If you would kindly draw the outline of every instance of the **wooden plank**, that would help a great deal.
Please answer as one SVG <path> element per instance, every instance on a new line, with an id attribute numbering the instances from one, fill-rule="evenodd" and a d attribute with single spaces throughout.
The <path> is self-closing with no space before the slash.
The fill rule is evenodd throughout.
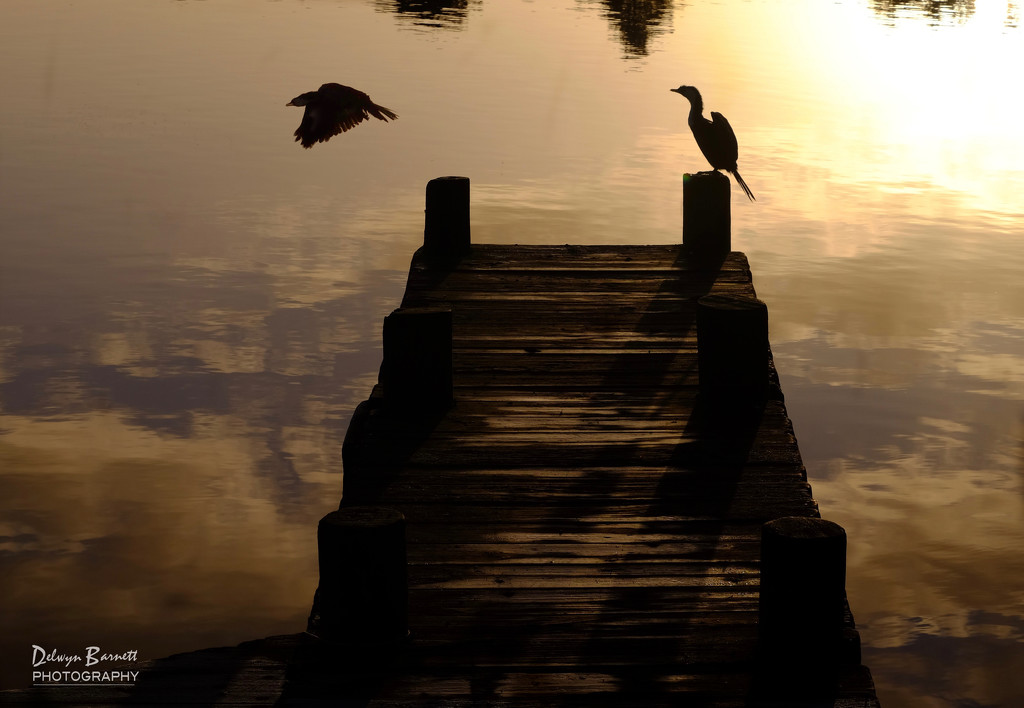
<path id="1" fill-rule="evenodd" d="M 627 245 L 596 246 L 592 245 L 566 245 L 562 246 L 507 244 L 473 244 L 471 251 L 455 265 L 453 269 L 521 269 L 534 270 L 575 268 L 593 270 L 603 267 L 617 271 L 643 267 L 665 269 L 695 273 L 710 269 L 714 272 L 737 270 L 749 271 L 749 263 L 742 252 L 731 252 L 721 264 L 710 264 L 688 257 L 677 244 L 631 246 Z M 417 252 L 411 270 L 428 269 Z"/>
<path id="2" fill-rule="evenodd" d="M 535 301 L 544 301 L 548 306 L 586 309 L 603 301 L 607 307 L 625 306 L 628 310 L 669 309 L 688 310 L 695 298 L 710 292 L 749 292 L 751 288 L 748 273 L 719 274 L 702 282 L 696 282 L 686 277 L 653 272 L 614 273 L 589 271 L 568 271 L 556 273 L 497 271 L 453 271 L 441 277 L 430 274 L 410 276 L 410 289 L 403 300 L 405 306 L 447 301 L 470 306 L 475 300 L 511 310 L 516 304 L 528 305 Z"/>

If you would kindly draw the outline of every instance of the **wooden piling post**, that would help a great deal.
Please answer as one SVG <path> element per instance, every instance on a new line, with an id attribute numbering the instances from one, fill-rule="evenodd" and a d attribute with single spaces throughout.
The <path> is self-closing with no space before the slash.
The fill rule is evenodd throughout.
<path id="1" fill-rule="evenodd" d="M 399 511 L 382 507 L 353 506 L 329 513 L 320 520 L 318 528 L 318 542 L 320 582 L 317 595 L 319 618 L 317 633 L 321 638 L 345 644 L 370 646 L 386 644 L 404 639 L 408 633 L 408 590 L 405 536 L 405 518 Z"/>
<path id="2" fill-rule="evenodd" d="M 843 621 L 845 606 L 846 557 L 847 540 L 845 530 L 834 522 L 812 517 L 785 517 L 765 523 L 762 528 L 759 630 L 762 649 L 774 662 L 789 665 L 792 672 L 811 672 L 824 677 L 829 673 L 821 667 L 836 665 L 843 653 Z"/>
<path id="3" fill-rule="evenodd" d="M 731 251 L 731 231 L 730 186 L 729 178 L 717 170 L 683 175 L 683 243 L 689 252 L 697 257 L 711 259 L 723 257 Z"/>
<path id="4" fill-rule="evenodd" d="M 383 329 L 383 361 L 381 369 L 381 381 L 386 405 L 410 411 L 434 411 L 445 408 L 453 402 L 452 339 L 452 310 L 450 306 L 398 308 L 385 318 Z"/>
<path id="5" fill-rule="evenodd" d="M 424 251 L 427 258 L 435 262 L 448 263 L 456 261 L 469 251 L 471 242 L 470 223 L 470 181 L 468 177 L 454 176 L 446 176 L 433 179 L 428 182 L 426 189 L 425 223 L 424 230 Z"/>
<path id="6" fill-rule="evenodd" d="M 739 400 L 755 402 L 763 399 L 767 396 L 769 369 L 768 314 L 766 304 L 753 297 L 711 293 L 698 299 L 696 317 L 698 344 L 698 368 L 700 392 L 706 403 L 733 402 Z"/>

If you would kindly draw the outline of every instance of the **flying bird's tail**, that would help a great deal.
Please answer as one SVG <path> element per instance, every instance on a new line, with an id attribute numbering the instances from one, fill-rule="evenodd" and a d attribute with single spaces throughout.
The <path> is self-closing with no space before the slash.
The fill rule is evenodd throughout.
<path id="1" fill-rule="evenodd" d="M 752 201 L 756 201 L 754 196 L 749 188 L 743 179 L 740 175 L 738 171 L 733 170 L 731 171 L 737 182 L 740 186 L 748 198 Z"/>
<path id="2" fill-rule="evenodd" d="M 383 121 L 387 121 L 389 119 L 394 120 L 398 118 L 398 115 L 389 109 L 371 102 L 367 108 L 368 112 L 375 117 Z"/>

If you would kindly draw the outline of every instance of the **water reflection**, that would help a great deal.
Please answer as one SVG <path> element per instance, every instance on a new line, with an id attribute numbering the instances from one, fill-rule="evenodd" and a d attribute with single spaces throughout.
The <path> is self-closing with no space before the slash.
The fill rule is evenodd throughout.
<path id="1" fill-rule="evenodd" d="M 348 418 L 359 397 L 351 388 L 369 389 L 379 362 L 379 342 L 363 324 L 375 315 L 365 292 L 353 292 L 306 305 L 268 302 L 269 279 L 263 274 L 203 271 L 192 266 L 166 270 L 139 299 L 61 334 L 40 323 L 4 321 L 6 332 L 0 393 L 0 459 L 6 492 L 0 506 L 0 554 L 5 602 L 20 608 L 0 643 L 3 656 L 19 657 L 25 642 L 77 646 L 90 634 L 98 641 L 138 646 L 148 657 L 194 647 L 199 636 L 216 645 L 239 632 L 239 619 L 288 632 L 300 625 L 316 571 L 309 547 L 317 514 L 335 503 L 341 487 L 341 446 Z M 2 685 L 24 682 L 23 664 L 6 660 Z M 187 303 L 193 313 L 168 311 L 168 303 Z M 95 617 L 108 617 L 114 626 L 98 630 Z M 142 627 L 153 627 L 159 636 L 144 638 Z"/>
<path id="2" fill-rule="evenodd" d="M 871 0 L 873 10 L 887 20 L 887 24 L 893 24 L 900 19 L 921 19 L 926 20 L 928 24 L 934 26 L 946 24 L 960 24 L 969 19 L 975 13 L 975 0 Z"/>
<path id="3" fill-rule="evenodd" d="M 887 25 L 894 26 L 901 20 L 924 20 L 927 25 L 934 27 L 950 25 L 960 25 L 969 21 L 976 13 L 975 0 L 871 0 L 871 8 L 885 20 Z M 1019 10 L 1017 2 L 1011 1 L 1006 3 L 1006 10 L 1003 23 L 1006 28 L 1013 29 L 1018 27 L 1019 17 Z"/>
<path id="4" fill-rule="evenodd" d="M 670 31 L 672 15 L 672 0 L 576 0 L 585 5 L 603 5 L 602 13 L 617 31 L 620 42 L 627 56 L 647 56 L 650 50 L 650 43 L 656 37 Z"/>
<path id="5" fill-rule="evenodd" d="M 131 302 L 108 302 L 105 312 L 78 315 L 78 329 L 58 334 L 36 319 L 32 333 L 24 315 L 7 310 L 3 321 L 11 335 L 4 350 L 0 412 L 10 416 L 62 420 L 99 410 L 112 415 L 128 427 L 172 438 L 203 437 L 200 422 L 219 416 L 234 416 L 258 440 L 267 440 L 268 448 L 261 454 L 259 464 L 281 488 L 270 498 L 292 503 L 305 499 L 304 489 L 294 477 L 294 459 L 305 455 L 282 450 L 288 429 L 322 428 L 333 440 L 321 454 L 335 448 L 343 431 L 337 430 L 338 418 L 344 416 L 344 396 L 333 378 L 339 371 L 373 370 L 377 357 L 375 333 L 364 331 L 361 322 L 368 317 L 366 293 L 358 290 L 326 297 L 309 306 L 272 302 L 273 279 L 266 273 L 172 265 L 134 292 Z M 43 298 L 47 283 L 31 283 L 12 272 L 7 282 L 18 289 L 18 301 Z M 128 285 L 138 274 L 107 270 L 107 276 Z M 337 468 L 319 456 L 313 463 Z"/>
<path id="6" fill-rule="evenodd" d="M 380 11 L 393 13 L 403 21 L 417 28 L 441 29 L 456 30 L 461 29 L 471 8 L 478 8 L 483 0 L 376 0 L 376 6 Z"/>
<path id="7" fill-rule="evenodd" d="M 317 517 L 337 503 L 341 485 L 341 446 L 350 413 L 372 385 L 380 358 L 378 320 L 396 301 L 405 273 L 389 269 L 385 238 L 372 245 L 337 240 L 324 222 L 372 232 L 376 214 L 326 212 L 307 188 L 306 197 L 279 208 L 267 203 L 218 203 L 218 240 L 198 250 L 172 239 L 173 254 L 140 252 L 137 244 L 68 241 L 70 254 L 50 251 L 45 243 L 6 241 L 0 272 L 0 468 L 6 493 L 0 503 L 0 591 L 6 606 L 19 608 L 0 641 L 0 687 L 25 685 L 24 648 L 33 643 L 74 648 L 87 641 L 136 647 L 147 658 L 248 637 L 247 624 L 286 633 L 302 626 L 315 577 L 315 558 L 310 552 Z M 16 214 L 9 222 L 16 232 L 32 233 Z M 246 236 L 243 243 L 227 246 L 240 223 Z"/>
<path id="8" fill-rule="evenodd" d="M 960 704 L 947 697 L 970 695 L 977 705 L 1013 705 L 1020 687 L 1000 680 L 992 669 L 1020 659 L 1021 599 L 1005 591 L 1007 579 L 1024 572 L 1018 553 L 1024 519 L 1019 451 L 1024 403 L 1024 293 L 1015 274 L 1024 266 L 1024 253 L 1016 244 L 993 259 L 992 244 L 1003 244 L 999 231 L 988 224 L 985 236 L 967 224 L 945 226 L 942 245 L 933 238 L 937 227 L 891 228 L 892 241 L 868 251 L 813 267 L 791 262 L 784 293 L 760 288 L 758 293 L 807 327 L 797 334 L 776 330 L 773 344 L 815 494 L 824 511 L 845 525 L 851 537 L 849 590 L 866 643 L 865 656 L 879 683 L 884 705 L 946 707 Z M 963 665 L 959 680 L 940 675 L 934 666 Z M 964 243 L 978 237 L 978 249 L 947 250 L 952 242 Z M 950 288 L 958 294 L 956 304 L 947 297 Z"/>

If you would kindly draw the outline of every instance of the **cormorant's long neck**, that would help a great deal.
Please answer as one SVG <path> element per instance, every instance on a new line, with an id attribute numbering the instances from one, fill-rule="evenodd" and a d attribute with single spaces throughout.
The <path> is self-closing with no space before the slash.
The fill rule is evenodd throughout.
<path id="1" fill-rule="evenodd" d="M 691 106 L 688 118 L 688 124 L 692 126 L 693 124 L 702 121 L 702 116 L 703 106 L 701 97 L 699 95 L 694 97 L 688 97 L 690 101 Z"/>

